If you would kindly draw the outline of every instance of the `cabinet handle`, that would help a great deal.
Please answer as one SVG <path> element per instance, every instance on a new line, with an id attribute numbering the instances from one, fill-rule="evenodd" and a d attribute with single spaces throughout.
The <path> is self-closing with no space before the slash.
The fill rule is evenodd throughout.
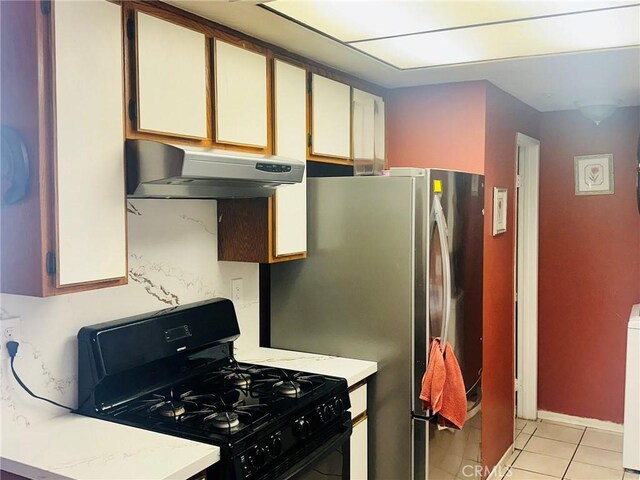
<path id="1" fill-rule="evenodd" d="M 51 0 L 41 0 L 40 5 L 42 14 L 46 16 L 49 16 L 51 12 Z"/>
<path id="2" fill-rule="evenodd" d="M 47 253 L 46 258 L 46 271 L 47 275 L 51 276 L 55 275 L 56 271 L 56 257 L 55 253 L 51 251 Z"/>

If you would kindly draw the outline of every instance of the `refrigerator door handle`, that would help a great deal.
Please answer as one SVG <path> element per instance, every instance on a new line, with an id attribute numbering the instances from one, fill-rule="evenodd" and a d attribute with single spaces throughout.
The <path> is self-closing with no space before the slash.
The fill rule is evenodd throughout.
<path id="1" fill-rule="evenodd" d="M 436 194 L 433 199 L 433 217 L 438 234 L 442 253 L 443 275 L 443 289 L 444 305 L 441 332 L 440 336 L 442 349 L 444 354 L 446 343 L 446 338 L 450 316 L 451 306 L 451 265 L 449 256 L 448 239 L 448 231 L 445 218 L 444 213 L 440 199 L 440 195 Z"/>

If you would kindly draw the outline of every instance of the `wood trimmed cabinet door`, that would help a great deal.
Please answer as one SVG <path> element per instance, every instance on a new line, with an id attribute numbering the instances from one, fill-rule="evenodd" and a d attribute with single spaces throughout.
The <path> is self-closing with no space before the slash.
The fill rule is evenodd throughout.
<path id="1" fill-rule="evenodd" d="M 57 259 L 57 287 L 125 277 L 127 268 L 126 220 L 123 149 L 124 123 L 123 99 L 124 95 L 121 8 L 117 5 L 103 1 L 99 2 L 55 2 L 54 19 L 55 55 L 55 124 Z"/>
<path id="2" fill-rule="evenodd" d="M 349 394 L 351 403 L 352 425 L 353 429 L 350 441 L 351 455 L 350 471 L 352 480 L 366 480 L 368 477 L 368 432 L 367 409 L 367 379 L 349 387 Z"/>
<path id="3" fill-rule="evenodd" d="M 269 137 L 269 97 L 267 56 L 218 39 L 213 39 L 213 68 L 215 90 L 214 95 L 215 142 L 254 148 L 267 153 L 270 146 Z"/>
<path id="4" fill-rule="evenodd" d="M 125 284 L 127 280 L 127 245 L 124 171 L 123 44 L 121 6 L 110 1 L 86 2 L 2 2 L 2 34 L 12 39 L 9 45 L 2 44 L 2 123 L 15 129 L 24 140 L 31 176 L 27 196 L 15 204 L 2 206 L 2 292 L 36 296 L 46 296 Z"/>
<path id="5" fill-rule="evenodd" d="M 306 108 L 306 75 L 305 70 L 276 59 L 274 63 L 275 143 L 275 154 L 306 162 L 305 128 Z M 275 209 L 273 255 L 278 258 L 285 257 L 289 255 L 307 253 L 307 217 L 306 168 L 302 183 L 279 187 L 273 201 Z"/>
<path id="6" fill-rule="evenodd" d="M 310 73 L 310 136 L 308 150 L 308 158 L 314 160 L 320 160 L 325 157 L 324 161 L 338 163 L 351 164 L 351 87 L 347 85 L 316 74 Z"/>
<path id="7" fill-rule="evenodd" d="M 207 37 L 202 33 L 140 11 L 135 11 L 136 72 L 137 86 L 137 130 L 142 132 L 205 140 L 208 136 L 208 87 Z"/>
<path id="8" fill-rule="evenodd" d="M 267 198 L 218 200 L 218 260 L 237 261 L 262 263 L 266 264 L 306 258 L 307 239 L 306 190 L 306 174 L 301 184 L 278 187 L 275 197 Z M 279 60 L 274 60 L 274 80 L 275 154 L 305 161 L 306 149 L 306 77 L 304 69 Z"/>
<path id="9" fill-rule="evenodd" d="M 383 169 L 385 164 L 385 114 L 383 98 L 361 90 L 353 88 L 352 97 L 352 157 L 354 161 L 356 172 L 363 174 L 371 174 Z"/>

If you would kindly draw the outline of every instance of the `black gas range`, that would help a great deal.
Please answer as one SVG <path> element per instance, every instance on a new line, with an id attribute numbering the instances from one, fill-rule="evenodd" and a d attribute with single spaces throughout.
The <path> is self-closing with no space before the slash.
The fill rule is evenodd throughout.
<path id="1" fill-rule="evenodd" d="M 350 404 L 346 380 L 340 378 L 237 362 L 233 355 L 233 342 L 240 334 L 233 304 L 224 298 L 203 302 L 82 328 L 78 334 L 78 413 L 219 446 L 222 460 L 209 469 L 213 478 L 236 480 L 255 480 L 301 478 L 332 452 L 339 450 L 341 462 L 340 475 L 348 479 L 351 425 Z"/>

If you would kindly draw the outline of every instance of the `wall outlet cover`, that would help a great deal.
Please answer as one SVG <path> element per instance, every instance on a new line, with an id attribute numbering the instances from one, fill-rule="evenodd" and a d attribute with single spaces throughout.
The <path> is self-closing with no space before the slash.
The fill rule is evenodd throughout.
<path id="1" fill-rule="evenodd" d="M 0 357 L 3 359 L 9 359 L 6 343 L 10 341 L 15 341 L 20 343 L 21 339 L 21 317 L 8 317 L 0 319 Z"/>

